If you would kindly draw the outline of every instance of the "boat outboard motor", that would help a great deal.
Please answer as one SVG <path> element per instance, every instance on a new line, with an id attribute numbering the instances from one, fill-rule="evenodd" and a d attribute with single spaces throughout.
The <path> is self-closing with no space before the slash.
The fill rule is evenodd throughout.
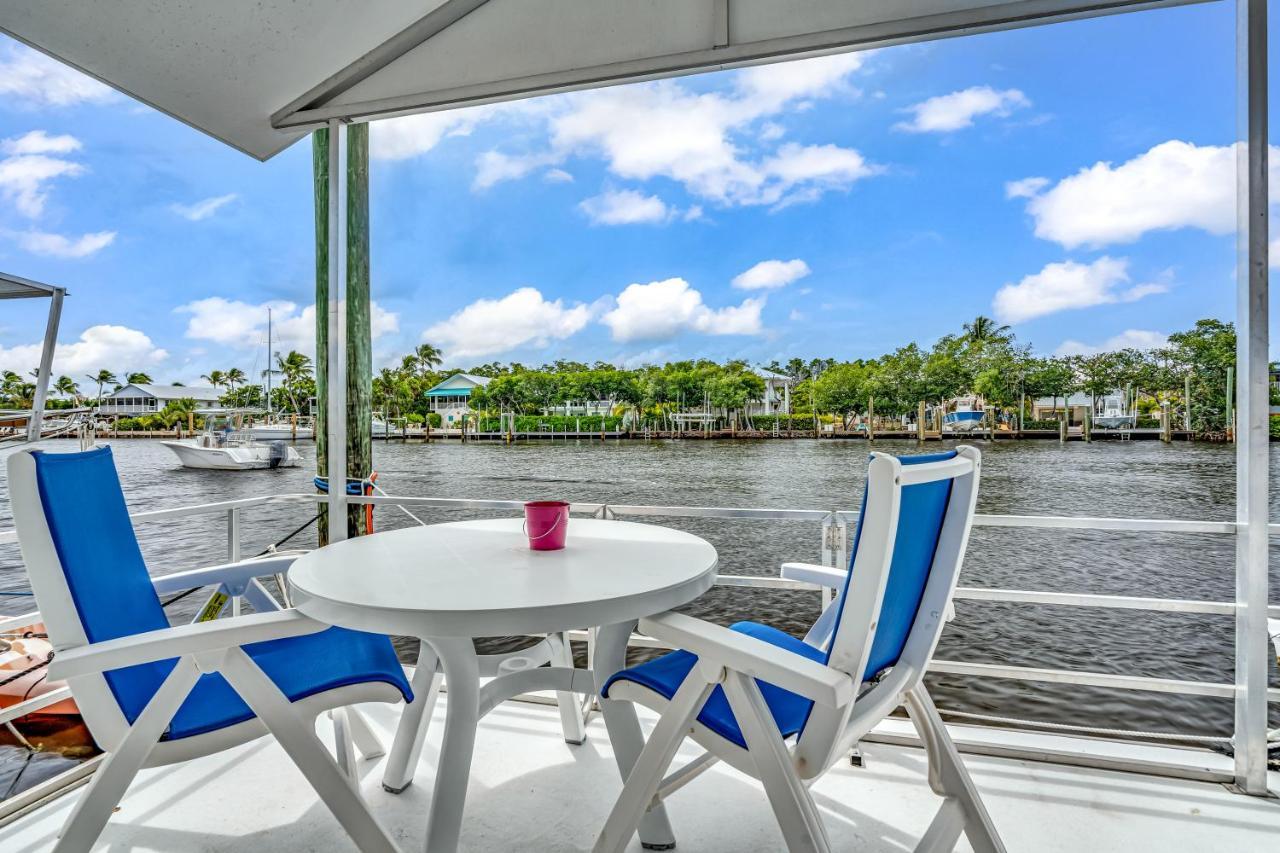
<path id="1" fill-rule="evenodd" d="M 287 446 L 285 440 L 274 440 L 270 442 L 269 468 L 273 469 L 277 468 L 286 459 L 287 453 Z"/>

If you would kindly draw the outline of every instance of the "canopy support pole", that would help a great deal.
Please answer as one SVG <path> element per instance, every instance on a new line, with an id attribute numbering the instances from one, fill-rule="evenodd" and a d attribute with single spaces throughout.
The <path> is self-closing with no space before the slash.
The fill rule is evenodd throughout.
<path id="1" fill-rule="evenodd" d="M 346 251 L 347 172 L 346 168 L 347 130 L 345 123 L 335 120 L 328 123 L 327 170 L 327 307 L 325 438 L 326 473 L 329 479 L 327 541 L 331 543 L 347 539 L 347 497 L 346 492 L 347 452 L 347 423 L 346 292 L 347 288 Z"/>
<path id="2" fill-rule="evenodd" d="M 65 289 L 55 287 L 51 293 L 50 307 L 40 361 L 37 372 L 36 387 L 32 404 L 33 410 L 27 426 L 27 441 L 37 441 L 41 435 L 43 415 L 46 402 L 53 359 L 55 350 Z"/>
<path id="3" fill-rule="evenodd" d="M 1244 794 L 1267 795 L 1268 651 L 1267 629 L 1269 536 L 1268 241 L 1268 207 L 1267 0 L 1237 0 L 1237 119 L 1239 123 L 1237 195 L 1238 221 L 1237 320 L 1237 386 L 1239 432 L 1236 447 L 1237 491 L 1235 677 L 1236 687 L 1234 741 L 1236 787 Z"/>

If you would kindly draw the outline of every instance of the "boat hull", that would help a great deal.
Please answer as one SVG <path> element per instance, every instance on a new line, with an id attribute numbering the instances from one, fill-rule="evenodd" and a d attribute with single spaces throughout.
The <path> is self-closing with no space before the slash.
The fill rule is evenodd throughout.
<path id="1" fill-rule="evenodd" d="M 249 434 L 257 441 L 282 440 L 310 440 L 314 438 L 313 427 L 305 426 L 298 426 L 295 431 L 289 424 L 272 424 L 270 425 L 256 425 L 245 428 L 241 431 Z"/>
<path id="2" fill-rule="evenodd" d="M 1136 425 L 1136 416 L 1098 416 L 1094 421 L 1094 427 L 1102 430 L 1133 429 Z"/>
<path id="3" fill-rule="evenodd" d="M 956 432 L 971 432 L 981 428 L 985 413 L 974 411 L 968 412 L 950 412 L 945 414 L 943 424 L 945 431 Z"/>
<path id="4" fill-rule="evenodd" d="M 271 444 L 253 444 L 212 448 L 199 447 L 195 443 L 186 441 L 163 441 L 163 445 L 169 448 L 178 458 L 183 467 L 210 470 L 255 470 L 282 467 L 295 467 L 301 464 L 301 457 L 295 449 L 287 446 L 283 448 L 283 454 L 275 455 Z"/>

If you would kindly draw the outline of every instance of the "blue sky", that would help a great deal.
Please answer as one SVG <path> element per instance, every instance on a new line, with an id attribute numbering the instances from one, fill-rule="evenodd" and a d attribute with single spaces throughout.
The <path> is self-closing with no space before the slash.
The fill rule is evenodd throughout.
<path id="1" fill-rule="evenodd" d="M 371 190 L 375 360 L 386 364 L 425 338 L 443 348 L 459 366 L 494 360 L 602 359 L 628 365 L 678 358 L 871 357 L 913 340 L 926 345 L 978 313 L 997 316 L 1044 354 L 1119 344 L 1151 346 L 1202 317 L 1234 314 L 1234 22 L 1232 5 L 1220 3 L 1086 21 L 374 124 Z M 274 305 L 284 346 L 311 351 L 313 271 L 310 144 L 303 141 L 264 165 L 6 41 L 0 54 L 0 270 L 69 286 L 56 369 L 79 377 L 100 367 L 189 382 L 213 368 L 262 369 L 266 304 Z M 0 368 L 33 368 L 44 305 L 9 303 L 0 317 Z"/>

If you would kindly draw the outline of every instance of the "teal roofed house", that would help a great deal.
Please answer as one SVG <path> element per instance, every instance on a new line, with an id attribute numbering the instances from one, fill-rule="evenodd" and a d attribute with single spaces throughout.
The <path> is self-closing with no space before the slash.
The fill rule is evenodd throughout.
<path id="1" fill-rule="evenodd" d="M 456 373 L 425 392 L 429 402 L 430 411 L 439 413 L 445 428 L 460 424 L 462 417 L 469 413 L 469 399 L 475 388 L 486 386 L 491 380 L 487 377 L 463 373 Z"/>

